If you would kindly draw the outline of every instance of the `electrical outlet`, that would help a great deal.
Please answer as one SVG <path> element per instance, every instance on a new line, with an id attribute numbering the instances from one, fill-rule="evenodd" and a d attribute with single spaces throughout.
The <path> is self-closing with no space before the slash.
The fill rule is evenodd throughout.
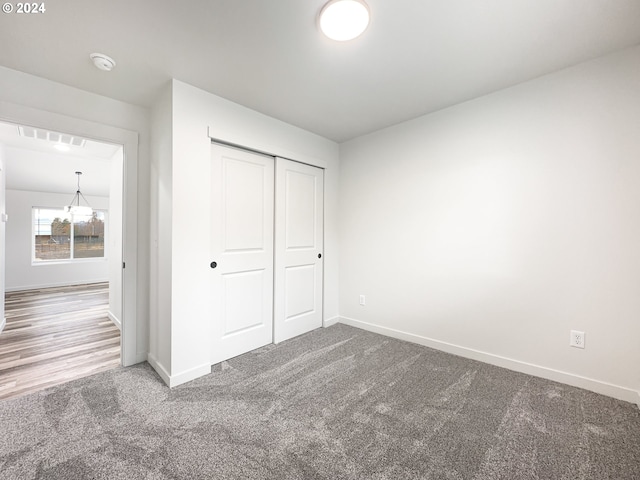
<path id="1" fill-rule="evenodd" d="M 365 301 L 365 295 L 360 295 L 359 300 L 359 304 L 363 306 L 364 306 L 366 302 Z"/>
<path id="2" fill-rule="evenodd" d="M 585 348 L 585 333 L 581 331 L 571 330 L 570 335 L 570 346 L 572 346 L 578 348 Z"/>

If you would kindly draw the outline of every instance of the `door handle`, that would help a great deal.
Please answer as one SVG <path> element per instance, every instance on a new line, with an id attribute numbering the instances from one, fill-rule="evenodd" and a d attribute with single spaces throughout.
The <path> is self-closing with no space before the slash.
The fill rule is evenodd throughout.
<path id="1" fill-rule="evenodd" d="M 322 255 L 320 252 L 318 255 L 319 260 L 321 257 L 322 259 Z"/>
<path id="2" fill-rule="evenodd" d="M 210 267 L 213 269 L 215 269 L 217 266 L 217 262 L 213 261 L 210 263 Z"/>

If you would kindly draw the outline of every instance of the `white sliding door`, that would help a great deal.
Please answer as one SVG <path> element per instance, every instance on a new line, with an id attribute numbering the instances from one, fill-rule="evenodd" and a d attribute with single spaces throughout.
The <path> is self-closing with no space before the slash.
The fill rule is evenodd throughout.
<path id="1" fill-rule="evenodd" d="M 214 337 L 212 342 L 211 361 L 214 364 L 273 342 L 273 236 L 274 214 L 274 158 L 213 144 L 212 148 L 211 251 L 211 299 L 213 306 Z"/>
<path id="2" fill-rule="evenodd" d="M 274 331 L 274 342 L 279 342 L 322 326 L 323 258 L 323 169 L 279 158 L 276 158 L 276 181 L 275 268 Z"/>

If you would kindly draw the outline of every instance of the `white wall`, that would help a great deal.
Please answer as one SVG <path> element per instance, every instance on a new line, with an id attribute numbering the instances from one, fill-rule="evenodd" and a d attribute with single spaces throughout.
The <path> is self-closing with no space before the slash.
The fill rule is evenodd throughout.
<path id="1" fill-rule="evenodd" d="M 173 386 L 209 372 L 212 317 L 209 298 L 210 278 L 210 214 L 210 141 L 207 129 L 216 138 L 305 162 L 322 164 L 325 168 L 325 281 L 324 318 L 330 321 L 338 316 L 337 287 L 337 264 L 338 258 L 337 233 L 338 146 L 333 142 L 175 80 L 172 83 L 172 154 L 171 169 L 165 168 L 158 172 L 160 186 L 171 189 L 171 300 L 171 366 L 155 365 L 160 372 L 164 370 Z M 163 301 L 155 291 L 151 302 L 161 307 Z M 158 215 L 169 216 L 169 212 L 158 211 Z"/>
<path id="2" fill-rule="evenodd" d="M 4 295 L 5 287 L 5 249 L 0 247 L 0 294 L 2 297 L 0 303 L 0 334 L 2 331 L 6 323 L 5 314 Z M 4 146 L 0 145 L 0 216 L 6 213 L 5 187 L 6 183 L 5 156 L 5 151 Z M 1 217 L 0 220 L 0 246 L 5 244 L 5 238 L 6 224 Z"/>
<path id="3" fill-rule="evenodd" d="M 585 387 L 635 402 L 640 385 L 640 296 L 638 292 L 640 265 L 640 47 L 636 47 L 341 144 L 340 313 L 345 322 L 515 369 Z M 586 331 L 586 350 L 568 347 L 570 329 Z M 366 306 L 358 305 L 359 295 L 366 294 Z"/>
<path id="4" fill-rule="evenodd" d="M 122 309 L 122 290 L 123 286 L 122 279 L 123 244 L 122 229 L 123 219 L 122 215 L 123 207 L 123 152 L 121 147 L 110 160 L 109 189 L 109 215 L 108 219 L 109 235 L 107 239 L 108 243 L 108 270 L 109 292 L 109 318 L 121 329 Z"/>
<path id="5" fill-rule="evenodd" d="M 0 66 L 0 118 L 11 120 L 6 113 L 6 106 L 17 105 L 22 107 L 34 109 L 33 117 L 42 116 L 41 112 L 77 119 L 136 132 L 139 133 L 137 159 L 137 192 L 132 193 L 137 196 L 137 215 L 138 221 L 136 235 L 137 254 L 136 259 L 136 330 L 135 340 L 136 357 L 138 361 L 146 359 L 147 350 L 149 307 L 149 228 L 148 224 L 149 212 L 149 113 L 147 109 L 84 91 L 38 77 L 6 68 Z M 131 217 L 130 211 L 125 220 Z"/>
<path id="6" fill-rule="evenodd" d="M 69 202 L 70 195 L 41 192 L 34 192 L 14 190 L 6 190 L 6 209 L 9 216 L 9 221 L 6 225 L 6 241 L 5 245 L 6 261 L 6 291 L 15 291 L 66 285 L 102 282 L 108 281 L 108 262 L 104 259 L 70 263 L 32 264 L 32 207 L 61 207 Z M 108 209 L 108 197 L 85 196 L 87 200 L 94 209 Z M 110 231 L 106 231 L 107 239 Z"/>

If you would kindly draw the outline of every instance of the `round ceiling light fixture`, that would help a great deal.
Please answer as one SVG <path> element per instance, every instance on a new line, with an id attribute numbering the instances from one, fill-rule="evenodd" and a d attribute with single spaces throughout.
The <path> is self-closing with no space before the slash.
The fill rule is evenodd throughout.
<path id="1" fill-rule="evenodd" d="M 115 67 L 116 63 L 113 59 L 108 56 L 104 54 L 98 53 L 91 53 L 90 57 L 96 67 L 101 70 L 106 71 L 111 71 Z"/>
<path id="2" fill-rule="evenodd" d="M 320 13 L 319 24 L 321 31 L 329 38 L 338 41 L 346 41 L 354 39 L 361 35 L 365 31 L 369 24 L 370 16 L 369 8 L 363 0 L 330 0 L 323 8 Z"/>

